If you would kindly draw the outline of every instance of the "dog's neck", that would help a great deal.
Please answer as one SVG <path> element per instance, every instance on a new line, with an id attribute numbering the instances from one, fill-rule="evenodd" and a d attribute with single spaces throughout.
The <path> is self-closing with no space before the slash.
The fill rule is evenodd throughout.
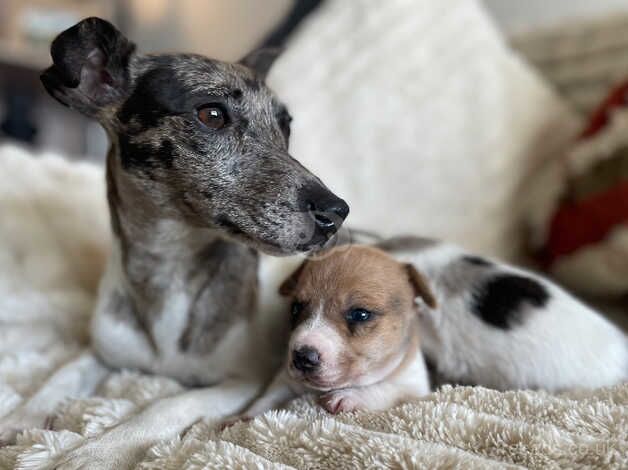
<path id="1" fill-rule="evenodd" d="M 213 230 L 196 228 L 166 216 L 159 206 L 164 202 L 156 200 L 140 188 L 121 168 L 115 151 L 111 149 L 107 161 L 107 196 L 110 212 L 112 229 L 118 249 L 115 255 L 120 257 L 120 263 L 128 287 L 136 301 L 144 298 L 156 298 L 175 277 L 185 276 L 192 267 L 190 261 L 199 251 L 219 238 L 219 233 Z"/>
<path id="2" fill-rule="evenodd" d="M 118 291 L 116 295 L 127 303 L 136 326 L 143 330 L 154 352 L 164 352 L 165 344 L 174 345 L 181 352 L 194 351 L 208 354 L 218 336 L 224 334 L 232 319 L 248 315 L 255 307 L 257 255 L 252 249 L 223 238 L 218 230 L 195 227 L 188 223 L 169 217 L 165 205 L 167 201 L 145 191 L 120 167 L 120 161 L 113 147 L 107 158 L 107 194 L 111 215 L 114 246 L 111 256 L 116 258 L 110 264 L 117 266 L 119 280 L 114 288 Z M 158 320 L 166 315 L 180 317 L 176 327 L 171 323 L 161 331 L 155 326 Z M 226 303 L 235 298 L 241 300 L 230 306 L 234 309 L 221 315 L 229 315 L 230 319 L 217 319 Z M 217 289 L 224 296 L 224 301 L 213 299 Z M 216 322 L 225 328 L 217 328 Z M 223 282 L 226 275 L 228 282 Z"/>

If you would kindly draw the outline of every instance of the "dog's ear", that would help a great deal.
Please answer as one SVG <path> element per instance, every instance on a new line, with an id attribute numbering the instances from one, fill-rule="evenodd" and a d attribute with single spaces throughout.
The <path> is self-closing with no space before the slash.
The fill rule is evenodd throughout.
<path id="1" fill-rule="evenodd" d="M 252 52 L 239 61 L 239 63 L 253 69 L 259 77 L 263 80 L 265 79 L 270 69 L 274 62 L 281 53 L 283 51 L 279 48 L 262 48 Z"/>
<path id="2" fill-rule="evenodd" d="M 61 103 L 92 117 L 96 116 L 100 110 L 120 100 L 129 89 L 129 63 L 136 46 L 131 42 L 110 23 L 99 18 L 93 17 L 85 19 L 58 35 L 51 44 L 51 54 L 54 64 L 41 74 L 42 83 L 48 92 Z"/>
<path id="3" fill-rule="evenodd" d="M 415 297 L 421 297 L 425 303 L 427 305 L 431 308 L 436 308 L 437 304 L 436 300 L 426 280 L 416 269 L 412 264 L 405 264 L 404 267 L 408 275 L 409 280 L 414 290 Z"/>
<path id="4" fill-rule="evenodd" d="M 303 270 L 308 260 L 304 260 L 299 266 L 288 278 L 283 281 L 279 288 L 279 293 L 281 296 L 288 297 L 293 295 Z"/>

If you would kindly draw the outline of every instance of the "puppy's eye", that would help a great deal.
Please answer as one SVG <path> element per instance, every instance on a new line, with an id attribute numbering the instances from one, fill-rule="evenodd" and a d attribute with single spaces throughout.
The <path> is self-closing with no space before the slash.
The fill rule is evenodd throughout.
<path id="1" fill-rule="evenodd" d="M 226 125 L 227 121 L 227 115 L 222 105 L 216 104 L 210 104 L 197 109 L 197 115 L 198 119 L 206 126 L 213 129 L 221 129 Z"/>
<path id="2" fill-rule="evenodd" d="M 292 303 L 291 310 L 291 315 L 293 319 L 297 318 L 302 311 L 303 309 L 303 305 L 301 302 L 295 301 Z"/>
<path id="3" fill-rule="evenodd" d="M 372 313 L 364 309 L 356 308 L 351 310 L 346 314 L 346 318 L 349 323 L 356 323 L 365 322 L 372 318 Z"/>
<path id="4" fill-rule="evenodd" d="M 304 304 L 300 302 L 296 301 L 294 301 L 291 306 L 291 310 L 290 323 L 292 329 L 294 329 L 298 323 L 299 317 L 304 308 Z"/>

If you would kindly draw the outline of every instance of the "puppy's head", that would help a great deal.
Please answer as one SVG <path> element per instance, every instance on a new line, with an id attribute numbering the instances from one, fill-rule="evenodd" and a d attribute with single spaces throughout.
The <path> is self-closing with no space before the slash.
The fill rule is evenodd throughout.
<path id="1" fill-rule="evenodd" d="M 426 282 L 411 265 L 401 264 L 379 249 L 355 245 L 350 247 L 333 248 L 323 259 L 306 261 L 280 286 L 280 293 L 293 299 L 290 315 L 293 329 L 289 344 L 288 366 L 291 377 L 315 389 L 326 390 L 355 386 L 365 386 L 382 380 L 398 366 L 415 333 L 417 309 L 415 300 L 418 295 L 431 307 L 436 304 Z"/>
<path id="2" fill-rule="evenodd" d="M 258 51 L 235 63 L 227 63 L 191 54 L 140 55 L 133 44 L 111 24 L 98 18 L 88 18 L 60 34 L 51 44 L 52 65 L 40 77 L 48 92 L 61 103 L 99 121 L 107 131 L 119 160 L 116 168 L 125 174 L 125 181 L 154 201 L 163 216 L 184 220 L 195 226 L 221 229 L 238 239 L 274 254 L 287 254 L 319 247 L 338 230 L 349 210 L 347 204 L 328 190 L 322 182 L 290 156 L 288 149 L 291 118 L 286 108 L 265 84 L 264 78 L 276 55 L 273 51 Z"/>

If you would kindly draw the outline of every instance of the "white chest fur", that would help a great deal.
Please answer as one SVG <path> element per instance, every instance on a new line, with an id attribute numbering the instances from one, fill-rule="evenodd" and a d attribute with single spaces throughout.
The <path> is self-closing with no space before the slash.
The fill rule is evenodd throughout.
<path id="1" fill-rule="evenodd" d="M 154 274 L 166 288 L 159 293 L 161 299 L 153 303 L 154 310 L 149 313 L 150 320 L 142 319 L 139 314 L 127 305 L 112 300 L 121 296 L 132 295 L 128 277 L 122 265 L 123 256 L 120 241 L 114 238 L 110 259 L 100 287 L 99 298 L 92 322 L 92 340 L 95 348 L 103 360 L 110 365 L 139 369 L 169 376 L 190 384 L 207 384 L 217 382 L 228 376 L 237 375 L 248 348 L 249 322 L 244 318 L 231 324 L 226 333 L 208 354 L 191 354 L 181 350 L 179 340 L 188 324 L 190 308 L 195 299 L 195 279 L 190 280 L 185 269 L 186 264 L 185 251 L 171 249 L 173 256 L 177 256 L 176 262 L 167 259 L 154 269 Z M 165 244 L 169 241 L 163 237 L 155 242 Z M 161 249 L 169 252 L 168 245 L 161 245 Z"/>

